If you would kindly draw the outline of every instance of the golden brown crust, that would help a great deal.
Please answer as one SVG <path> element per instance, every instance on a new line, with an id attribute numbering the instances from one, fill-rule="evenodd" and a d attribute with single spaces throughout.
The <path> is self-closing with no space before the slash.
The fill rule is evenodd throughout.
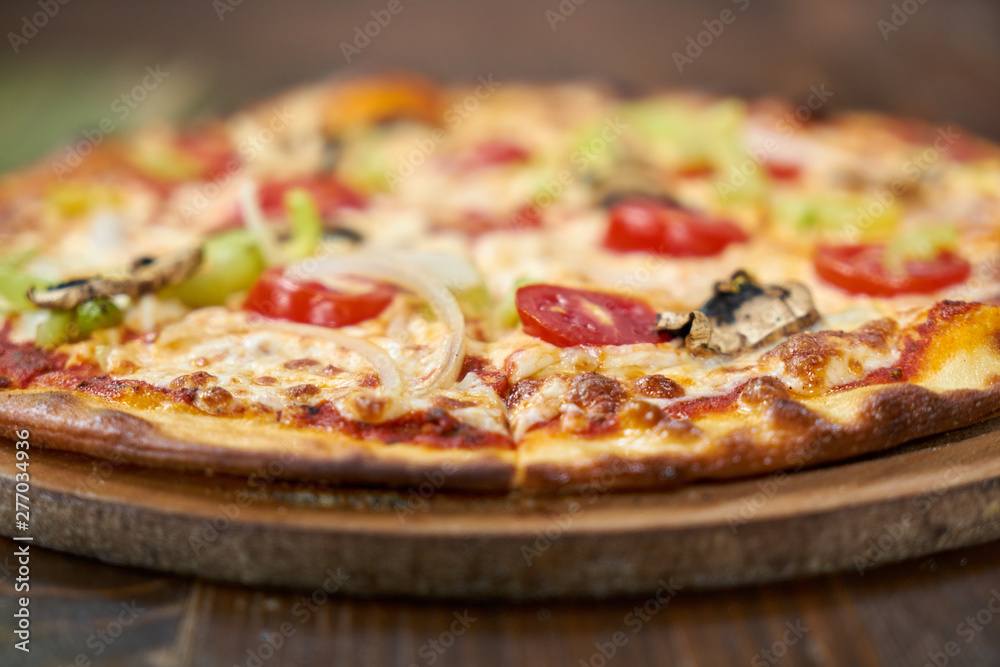
<path id="1" fill-rule="evenodd" d="M 530 490 L 567 492 L 621 490 L 660 489 L 699 479 L 727 479 L 751 476 L 779 470 L 797 470 L 889 449 L 911 440 L 970 425 L 1000 413 L 1000 385 L 984 390 L 960 390 L 936 393 L 915 385 L 905 384 L 861 388 L 844 392 L 837 398 L 844 403 L 854 402 L 858 393 L 865 395 L 854 422 L 845 425 L 828 420 L 802 402 L 789 398 L 780 398 L 769 403 L 767 416 L 777 429 L 763 434 L 752 425 L 736 427 L 709 449 L 641 457 L 601 454 L 578 464 L 539 463 L 526 466 L 521 472 L 520 484 Z M 621 435 L 599 437 L 594 444 L 612 452 L 621 440 Z M 536 432 L 528 440 L 559 438 L 549 433 Z M 766 437 L 775 433 L 781 434 L 778 438 Z"/>
<path id="2" fill-rule="evenodd" d="M 486 492 L 507 491 L 514 474 L 513 451 L 473 452 L 366 443 L 337 433 L 305 433 L 295 429 L 225 420 L 209 416 L 172 414 L 165 416 L 127 412 L 93 398 L 64 391 L 15 391 L 0 393 L 0 436 L 13 438 L 16 430 L 28 429 L 33 445 L 80 453 L 117 462 L 186 470 L 200 470 L 245 476 L 326 482 L 330 484 L 408 487 L 439 479 L 435 486 L 441 489 Z"/>

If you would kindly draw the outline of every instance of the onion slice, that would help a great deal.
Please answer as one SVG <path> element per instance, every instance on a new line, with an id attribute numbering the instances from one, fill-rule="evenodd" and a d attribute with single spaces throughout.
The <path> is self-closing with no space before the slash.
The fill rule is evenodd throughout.
<path id="1" fill-rule="evenodd" d="M 439 389 L 449 387 L 457 381 L 465 355 L 465 320 L 456 298 L 444 283 L 424 273 L 412 270 L 407 267 L 409 263 L 406 253 L 383 252 L 376 258 L 369 256 L 328 257 L 308 260 L 290 267 L 287 275 L 296 279 L 306 279 L 311 276 L 344 274 L 361 276 L 395 284 L 411 291 L 428 303 L 436 317 L 448 327 L 449 335 L 442 347 L 442 359 L 435 371 L 410 391 L 417 396 L 425 396 Z"/>
<path id="2" fill-rule="evenodd" d="M 283 254 L 273 231 L 267 223 L 259 202 L 257 186 L 255 182 L 251 180 L 242 185 L 239 192 L 239 206 L 245 226 L 256 240 L 266 263 L 269 266 L 281 263 Z"/>

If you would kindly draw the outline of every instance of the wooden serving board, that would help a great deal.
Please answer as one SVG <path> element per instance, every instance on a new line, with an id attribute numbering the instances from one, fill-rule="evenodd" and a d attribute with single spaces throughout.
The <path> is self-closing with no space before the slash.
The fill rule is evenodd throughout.
<path id="1" fill-rule="evenodd" d="M 324 586 L 345 594 L 433 597 L 491 597 L 513 599 L 654 594 L 665 585 L 708 588 L 777 580 L 856 568 L 865 571 L 883 564 L 1000 538 L 1000 418 L 979 425 L 920 441 L 885 455 L 818 469 L 733 482 L 697 484 L 666 492 L 536 498 L 428 493 L 336 489 L 216 476 L 181 474 L 112 464 L 34 447 L 30 454 L 31 543 L 115 563 L 249 584 L 309 589 Z M 14 530 L 14 449 L 10 442 L 0 445 L 0 525 L 5 535 L 25 534 Z"/>

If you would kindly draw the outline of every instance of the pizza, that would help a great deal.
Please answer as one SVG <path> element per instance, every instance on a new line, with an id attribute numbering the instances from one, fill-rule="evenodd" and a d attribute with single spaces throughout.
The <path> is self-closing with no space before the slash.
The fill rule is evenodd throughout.
<path id="1" fill-rule="evenodd" d="M 694 480 L 734 478 L 841 461 L 986 419 L 1000 412 L 1000 150 L 962 130 L 866 112 L 804 117 L 789 102 L 660 91 L 626 99 L 595 83 L 525 84 L 483 78 L 469 85 L 444 86 L 410 74 L 389 74 L 306 86 L 220 119 L 178 127 L 163 124 L 87 147 L 72 164 L 52 157 L 0 180 L 0 300 L 0 435 L 27 429 L 35 446 L 161 469 L 374 487 L 402 487 L 430 482 L 435 488 L 477 492 L 659 489 Z"/>

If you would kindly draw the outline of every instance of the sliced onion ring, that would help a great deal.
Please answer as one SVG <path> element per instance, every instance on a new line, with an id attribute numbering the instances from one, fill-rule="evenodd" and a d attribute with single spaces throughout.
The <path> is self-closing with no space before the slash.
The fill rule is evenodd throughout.
<path id="1" fill-rule="evenodd" d="M 371 278 L 406 288 L 428 303 L 437 318 L 444 323 L 450 333 L 442 348 L 442 361 L 434 372 L 410 391 L 417 396 L 425 396 L 439 389 L 449 387 L 457 381 L 464 358 L 465 348 L 465 320 L 456 298 L 444 283 L 426 274 L 406 268 L 408 263 L 406 253 L 382 253 L 376 258 L 369 256 L 328 257 L 305 261 L 289 267 L 287 275 L 297 279 L 306 279 L 313 276 L 347 274 Z"/>

